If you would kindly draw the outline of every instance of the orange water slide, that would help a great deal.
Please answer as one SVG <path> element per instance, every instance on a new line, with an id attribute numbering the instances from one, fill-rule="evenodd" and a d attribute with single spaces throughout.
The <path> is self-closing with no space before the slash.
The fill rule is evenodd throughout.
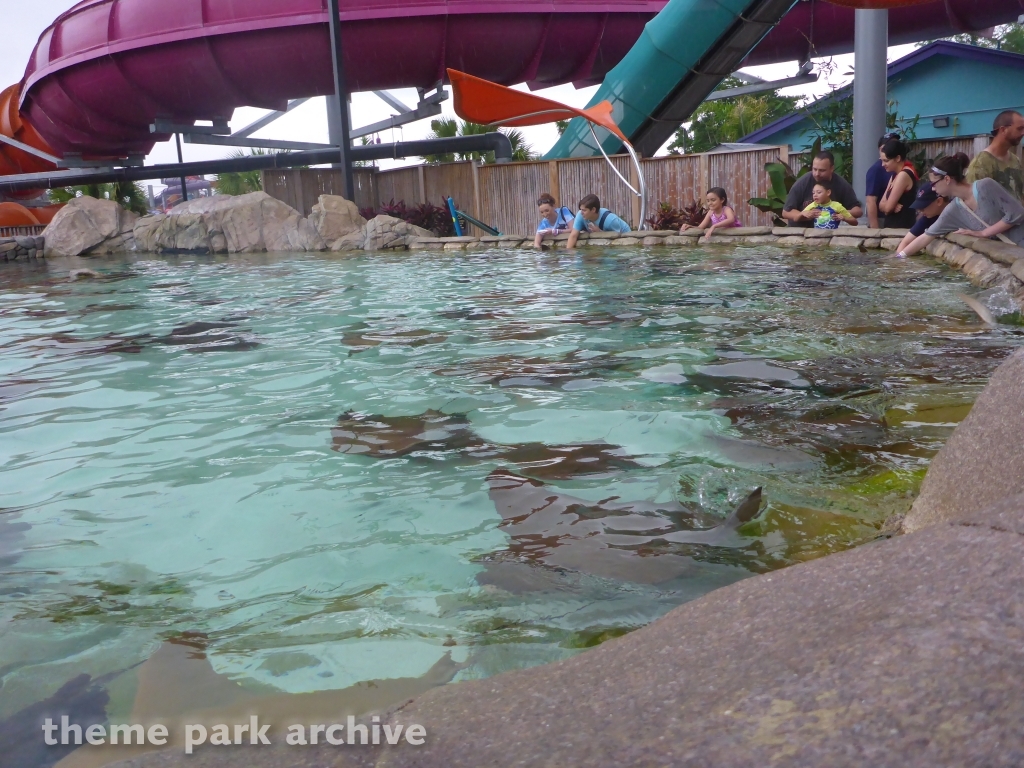
<path id="1" fill-rule="evenodd" d="M 19 85 L 14 85 L 0 92 L 0 134 L 49 154 L 54 153 L 47 143 L 19 113 Z M 15 174 L 45 172 L 54 170 L 56 166 L 50 162 L 0 141 L 0 176 Z M 17 202 L 0 202 L 0 227 L 30 226 L 48 223 L 60 206 L 28 207 Z M 11 193 L 11 198 L 28 199 L 38 196 L 38 192 Z"/>

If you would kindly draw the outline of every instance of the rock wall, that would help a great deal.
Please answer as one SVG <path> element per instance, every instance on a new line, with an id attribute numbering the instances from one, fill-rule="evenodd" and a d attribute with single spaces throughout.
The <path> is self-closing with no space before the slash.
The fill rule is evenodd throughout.
<path id="1" fill-rule="evenodd" d="M 17 236 L 6 238 L 0 238 L 0 261 L 12 261 L 32 259 L 43 256 L 44 240 L 43 236 Z"/>
<path id="2" fill-rule="evenodd" d="M 1018 350 L 998 368 L 966 417 L 959 425 L 933 460 L 922 484 L 921 491 L 902 524 L 904 532 L 916 531 L 927 526 L 959 519 L 973 511 L 996 503 L 1007 497 L 1024 493 L 1024 350 Z"/>
<path id="3" fill-rule="evenodd" d="M 533 236 L 463 237 L 437 238 L 430 232 L 393 217 L 379 216 L 368 222 L 360 216 L 354 203 L 337 196 L 322 195 L 308 218 L 262 191 L 236 197 L 218 196 L 190 201 L 164 214 L 139 218 L 110 201 L 81 197 L 70 202 L 43 232 L 47 256 L 97 255 L 108 253 L 138 252 L 210 254 L 273 251 L 369 251 L 392 250 L 451 251 L 530 247 Z M 1002 287 L 1024 308 L 1024 249 L 997 241 L 955 234 L 929 244 L 928 253 L 963 272 L 977 287 Z M 746 245 L 769 244 L 807 249 L 846 248 L 895 250 L 907 230 L 841 227 L 837 231 L 796 228 L 742 227 L 716 233 L 708 243 L 712 245 Z M 701 229 L 684 232 L 660 231 L 583 233 L 580 247 L 643 247 L 704 245 Z M 547 248 L 565 248 L 569 237 L 567 233 L 546 241 Z"/>

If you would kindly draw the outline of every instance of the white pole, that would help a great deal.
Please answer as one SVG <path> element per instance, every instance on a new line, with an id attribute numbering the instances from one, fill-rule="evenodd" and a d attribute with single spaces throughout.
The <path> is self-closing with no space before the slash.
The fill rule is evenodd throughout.
<path id="1" fill-rule="evenodd" d="M 854 112 L 853 131 L 853 187 L 859 199 L 863 202 L 866 189 L 866 174 L 871 165 L 878 159 L 877 141 L 885 132 L 887 101 L 887 68 L 888 10 L 855 10 Z"/>

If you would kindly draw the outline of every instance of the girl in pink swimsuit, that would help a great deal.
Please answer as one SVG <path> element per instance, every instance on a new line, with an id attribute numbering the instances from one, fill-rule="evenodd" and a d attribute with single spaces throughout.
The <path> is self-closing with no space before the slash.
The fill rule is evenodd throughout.
<path id="1" fill-rule="evenodd" d="M 708 213 L 697 228 L 705 230 L 704 240 L 709 240 L 715 230 L 742 226 L 736 215 L 735 210 L 728 204 L 727 195 L 724 189 L 719 187 L 709 189 L 706 198 Z M 686 224 L 681 228 L 680 232 L 693 228 L 692 225 Z"/>

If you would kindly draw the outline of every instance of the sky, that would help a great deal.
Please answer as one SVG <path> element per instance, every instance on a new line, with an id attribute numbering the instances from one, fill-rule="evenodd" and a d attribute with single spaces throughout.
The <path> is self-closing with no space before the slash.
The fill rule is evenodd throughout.
<path id="1" fill-rule="evenodd" d="M 0 58 L 0 90 L 20 80 L 37 38 L 58 15 L 76 4 L 77 0 L 35 0 L 30 3 L 0 0 L 5 29 L 3 54 Z M 315 142 L 327 142 L 327 124 L 325 99 L 315 97 L 254 135 L 260 138 Z M 830 58 L 833 65 L 831 74 L 815 83 L 784 89 L 780 93 L 811 99 L 827 93 L 832 87 L 849 82 L 853 59 L 852 54 Z M 383 120 L 395 114 L 394 110 L 371 93 L 352 94 L 352 125 L 357 127 Z M 534 92 L 540 95 L 577 107 L 584 107 L 596 91 L 596 86 L 577 90 L 570 84 Z M 546 152 L 558 138 L 553 124 L 522 129 L 527 141 L 536 152 Z M 429 119 L 379 134 L 382 142 L 423 138 L 430 132 Z M 769 80 L 795 76 L 797 68 L 796 61 L 778 64 L 746 68 L 742 71 Z M 184 160 L 189 161 L 217 159 L 231 154 L 232 150 L 221 147 L 185 144 L 183 148 Z M 175 162 L 177 158 L 174 141 L 157 144 L 147 159 L 148 164 Z M 267 113 L 262 110 L 241 107 L 234 115 L 230 124 L 235 131 Z M 411 108 L 418 98 L 415 89 L 400 89 L 391 92 Z M 914 46 L 897 46 L 889 49 L 889 61 L 899 58 L 912 50 Z M 381 168 L 418 163 L 419 159 L 379 162 Z M 454 117 L 451 99 L 443 104 L 443 115 Z"/>

